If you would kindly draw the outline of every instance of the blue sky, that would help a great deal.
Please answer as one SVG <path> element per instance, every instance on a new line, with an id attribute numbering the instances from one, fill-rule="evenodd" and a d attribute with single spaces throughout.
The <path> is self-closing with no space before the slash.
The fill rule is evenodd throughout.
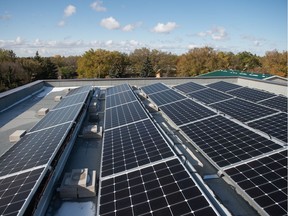
<path id="1" fill-rule="evenodd" d="M 178 54 L 186 53 L 190 48 L 209 46 L 216 50 L 229 51 L 236 53 L 246 51 L 262 56 L 268 51 L 275 50 L 282 51 L 287 50 L 287 0 L 24 0 L 0 0 L 0 49 L 11 49 L 19 56 L 33 56 L 38 49 L 41 56 L 52 56 L 57 54 L 66 56 L 73 55 L 81 55 L 90 48 L 99 49 L 115 50 L 128 53 L 137 48 L 145 47 Z"/>

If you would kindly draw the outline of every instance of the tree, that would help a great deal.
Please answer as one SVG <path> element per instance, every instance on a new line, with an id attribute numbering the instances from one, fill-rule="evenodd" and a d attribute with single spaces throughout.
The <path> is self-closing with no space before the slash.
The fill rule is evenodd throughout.
<path id="1" fill-rule="evenodd" d="M 287 77 L 288 64 L 287 63 L 287 51 L 279 52 L 276 50 L 272 51 L 270 51 L 266 52 L 264 57 L 262 57 L 261 62 L 263 66 L 263 71 L 273 74 L 285 77 Z"/>
<path id="2" fill-rule="evenodd" d="M 146 57 L 146 59 L 144 63 L 143 64 L 140 75 L 142 77 L 155 76 L 153 69 L 153 67 L 151 61 L 149 57 Z"/>

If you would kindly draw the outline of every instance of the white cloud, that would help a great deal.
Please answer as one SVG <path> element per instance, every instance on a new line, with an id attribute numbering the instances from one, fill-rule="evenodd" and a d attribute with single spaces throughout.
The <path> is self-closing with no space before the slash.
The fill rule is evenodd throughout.
<path id="1" fill-rule="evenodd" d="M 0 15 L 0 20 L 10 20 L 12 16 L 10 14 L 6 13 L 2 15 Z"/>
<path id="2" fill-rule="evenodd" d="M 121 29 L 126 32 L 133 31 L 135 27 L 134 25 L 130 24 L 129 24 L 125 26 Z"/>
<path id="3" fill-rule="evenodd" d="M 107 17 L 109 18 L 105 18 L 101 20 L 100 25 L 105 28 L 110 29 L 108 30 L 119 29 L 120 27 L 120 25 L 118 21 L 112 17 Z"/>
<path id="4" fill-rule="evenodd" d="M 102 6 L 103 2 L 99 0 L 96 1 L 92 3 L 91 3 L 90 7 L 94 10 L 98 12 L 103 12 L 107 10 L 106 8 Z"/>
<path id="5" fill-rule="evenodd" d="M 76 7 L 72 5 L 68 5 L 64 10 L 64 16 L 67 17 L 68 17 L 74 14 L 75 12 L 76 14 Z"/>
<path id="6" fill-rule="evenodd" d="M 204 31 L 206 32 L 201 32 L 197 33 L 198 36 L 203 38 L 204 37 L 210 36 L 213 40 L 219 41 L 224 40 L 228 38 L 228 35 L 225 28 L 220 26 L 219 27 L 215 27 L 210 30 Z"/>
<path id="7" fill-rule="evenodd" d="M 154 27 L 152 31 L 158 33 L 169 33 L 174 30 L 177 26 L 178 25 L 174 22 L 167 22 L 166 24 L 160 23 L 159 23 Z"/>
<path id="8" fill-rule="evenodd" d="M 65 20 L 62 20 L 58 22 L 58 26 L 62 27 L 66 24 Z"/>

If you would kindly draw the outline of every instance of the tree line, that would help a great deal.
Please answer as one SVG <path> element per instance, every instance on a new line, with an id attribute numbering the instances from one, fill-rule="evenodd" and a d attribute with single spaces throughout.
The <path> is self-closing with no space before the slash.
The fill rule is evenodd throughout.
<path id="1" fill-rule="evenodd" d="M 81 56 L 70 56 L 66 57 L 58 55 L 51 57 L 41 57 L 38 52 L 32 57 L 17 57 L 15 53 L 11 50 L 0 49 L 0 92 L 40 79 L 64 79 L 87 78 L 98 78 L 145 77 L 154 77 L 158 74 L 167 77 L 184 77 L 195 76 L 216 70 L 227 69 L 246 71 L 276 75 L 287 77 L 287 51 L 280 52 L 276 50 L 266 52 L 264 56 L 261 57 L 246 51 L 235 54 L 230 52 L 217 51 L 210 47 L 204 47 L 202 48 L 195 48 L 190 50 L 186 53 L 178 55 L 153 49 L 152 50 L 145 48 L 136 49 L 129 54 L 116 51 L 111 51 L 100 49 L 95 50 L 91 49 L 87 51 Z"/>

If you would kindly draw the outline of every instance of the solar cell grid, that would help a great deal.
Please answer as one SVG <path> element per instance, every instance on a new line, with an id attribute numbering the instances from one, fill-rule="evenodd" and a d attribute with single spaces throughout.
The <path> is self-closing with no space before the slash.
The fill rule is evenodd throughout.
<path id="1" fill-rule="evenodd" d="M 41 168 L 30 171 L 16 175 L 11 176 L 4 179 L 0 179 L 0 215 L 7 216 L 20 214 L 21 209 L 29 197 L 33 196 L 33 189 L 36 184 L 40 179 L 40 178 L 43 173 L 44 168 Z"/>
<path id="2" fill-rule="evenodd" d="M 106 89 L 106 96 L 112 95 L 115 94 L 126 91 L 131 91 L 131 89 L 129 85 L 127 84 L 123 84 L 119 85 L 112 87 Z"/>
<path id="3" fill-rule="evenodd" d="M 180 125 L 195 121 L 195 120 L 199 120 L 213 115 L 216 115 L 216 113 L 198 104 L 190 99 L 186 99 L 177 102 L 161 106 L 161 110 L 177 125 L 180 126 Z"/>
<path id="4" fill-rule="evenodd" d="M 160 107 L 161 106 L 170 103 L 180 100 L 185 99 L 185 96 L 182 95 L 175 91 L 171 89 L 169 89 L 169 90 L 153 94 L 149 95 L 149 96 L 154 103 L 158 106 Z"/>
<path id="5" fill-rule="evenodd" d="M 137 99 L 132 91 L 124 91 L 126 92 L 121 92 L 117 94 L 111 95 L 107 97 L 106 98 L 106 109 L 112 107 L 119 105 L 120 105 L 133 101 L 137 100 Z"/>
<path id="6" fill-rule="evenodd" d="M 274 94 L 266 92 L 260 90 L 252 89 L 247 87 L 243 87 L 243 88 L 232 90 L 228 92 L 230 94 L 238 97 L 244 99 L 254 102 L 256 102 L 273 97 L 274 96 L 275 96 Z"/>
<path id="7" fill-rule="evenodd" d="M 137 167 L 170 157 L 174 155 L 168 145 L 159 132 L 153 124 L 150 119 L 118 128 L 113 129 L 105 132 L 104 137 L 103 150 L 102 173 L 102 177 L 113 174 L 133 168 Z"/>
<path id="8" fill-rule="evenodd" d="M 70 90 L 66 96 L 66 97 L 71 96 L 75 94 L 77 94 L 85 92 L 92 90 L 92 87 L 90 86 L 84 86 L 76 88 Z"/>
<path id="9" fill-rule="evenodd" d="M 211 205 L 195 183 L 177 159 L 168 161 L 145 168 L 102 181 L 102 185 L 100 193 L 100 198 L 99 215 L 165 215 L 184 215 L 193 213 L 195 215 L 218 215 L 218 214 Z"/>
<path id="10" fill-rule="evenodd" d="M 209 104 L 225 100 L 232 98 L 232 96 L 226 94 L 215 90 L 213 89 L 208 88 L 203 90 L 187 94 L 189 95 L 189 96 L 198 100 L 206 104 Z"/>
<path id="11" fill-rule="evenodd" d="M 287 184 L 288 186 L 287 177 L 287 150 L 285 150 L 280 152 L 243 164 L 237 166 L 229 169 L 225 171 L 239 186 L 243 190 L 262 208 L 270 215 L 287 215 Z"/>
<path id="12" fill-rule="evenodd" d="M 251 127 L 255 128 L 264 132 L 285 142 L 286 144 L 287 142 L 287 120 L 288 116 L 287 113 L 281 113 L 271 116 L 255 121 L 249 123 L 248 125 Z"/>
<path id="13" fill-rule="evenodd" d="M 224 167 L 244 160 L 252 158 L 256 156 L 261 155 L 274 150 L 281 148 L 281 146 L 253 132 L 246 128 L 227 119 L 222 116 L 217 116 L 211 118 L 180 127 L 181 130 L 213 161 L 220 167 Z"/>
<path id="14" fill-rule="evenodd" d="M 235 83 L 230 83 L 222 81 L 217 82 L 213 83 L 207 85 L 208 87 L 219 90 L 220 91 L 225 92 L 235 89 L 242 87 L 242 86 L 234 84 Z"/>
<path id="15" fill-rule="evenodd" d="M 288 102 L 288 101 L 287 97 L 281 96 L 278 96 L 259 102 L 260 104 L 279 110 L 285 112 L 287 112 Z"/>
<path id="16" fill-rule="evenodd" d="M 62 108 L 68 106 L 74 105 L 80 103 L 84 103 L 86 101 L 87 97 L 89 94 L 89 92 L 85 92 L 81 93 L 69 96 L 70 97 L 65 97 L 53 108 L 55 109 Z"/>
<path id="17" fill-rule="evenodd" d="M 49 112 L 48 113 L 45 117 L 40 120 L 30 131 L 31 132 L 37 131 L 41 129 L 47 128 L 52 126 L 56 126 L 63 123 L 74 121 L 78 115 L 81 110 L 83 106 L 83 104 L 77 104 L 71 106 L 65 107 L 61 109 L 53 110 Z"/>
<path id="18" fill-rule="evenodd" d="M 5 153 L 1 156 L 0 161 L 0 176 L 6 175 L 39 166 L 47 164 L 51 158 L 54 153 L 57 152 L 59 147 L 62 143 L 64 135 L 68 132 L 71 126 L 71 123 L 64 124 L 29 134 L 27 134 L 19 141 L 15 144 Z"/>
<path id="19" fill-rule="evenodd" d="M 141 87 L 142 91 L 146 92 L 144 93 L 148 95 L 156 93 L 162 91 L 169 90 L 170 88 L 162 83 L 154 83 L 156 84 L 152 84 L 147 86 Z"/>
<path id="20" fill-rule="evenodd" d="M 112 109 L 107 109 L 105 113 L 105 130 L 123 125 L 148 118 L 148 116 L 138 101 L 136 101 L 130 103 L 114 107 L 110 108 Z"/>
<path id="21" fill-rule="evenodd" d="M 277 113 L 277 111 L 251 102 L 236 98 L 233 99 L 213 104 L 209 105 L 212 107 L 224 113 L 229 115 L 238 120 L 244 122 L 250 121 L 262 117 L 273 114 L 273 113 Z"/>
<path id="22" fill-rule="evenodd" d="M 178 90 L 183 92 L 184 93 L 189 93 L 199 90 L 208 88 L 204 86 L 193 82 L 189 82 L 187 83 L 186 83 L 174 86 L 174 88 Z"/>

